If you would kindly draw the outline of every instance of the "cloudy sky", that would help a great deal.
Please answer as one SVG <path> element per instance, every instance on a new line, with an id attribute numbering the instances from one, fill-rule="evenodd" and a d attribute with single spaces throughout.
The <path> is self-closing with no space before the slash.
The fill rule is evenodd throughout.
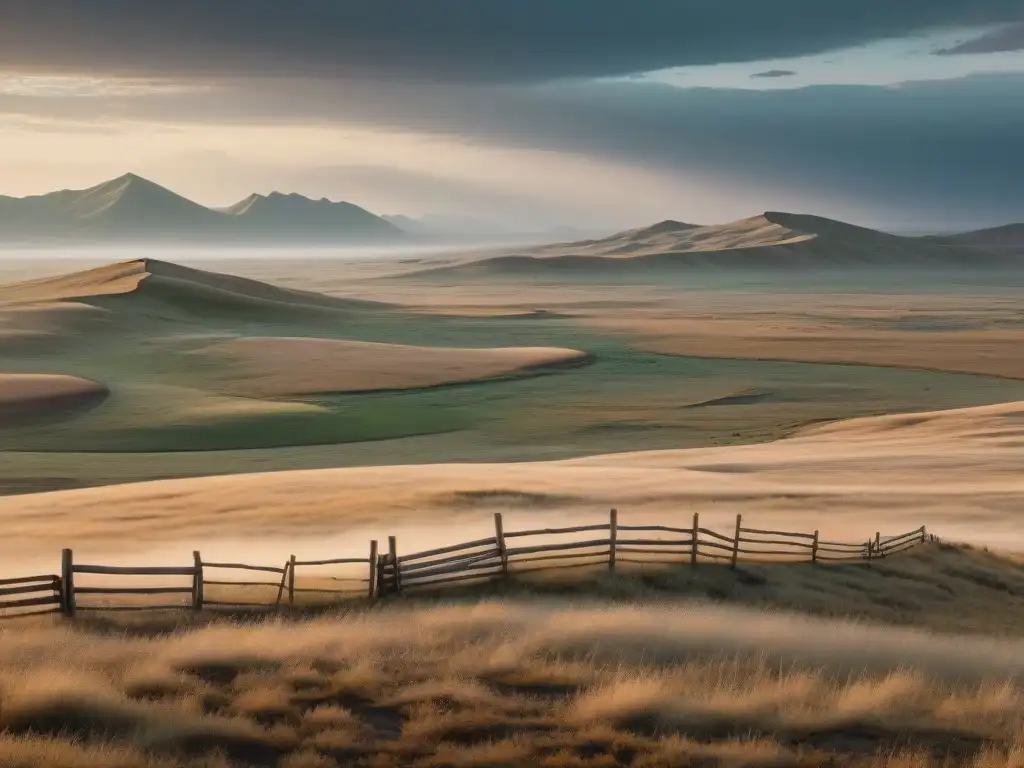
<path id="1" fill-rule="evenodd" d="M 277 190 L 349 200 L 378 212 L 474 217 L 528 230 L 560 224 L 616 229 L 671 218 L 700 222 L 726 221 L 771 209 L 810 212 L 892 229 L 955 229 L 1024 220 L 1024 3 L 1016 0 L 292 0 L 0 0 L 0 194 L 22 195 L 85 187 L 132 170 L 208 205 L 227 205 L 252 192 Z"/>

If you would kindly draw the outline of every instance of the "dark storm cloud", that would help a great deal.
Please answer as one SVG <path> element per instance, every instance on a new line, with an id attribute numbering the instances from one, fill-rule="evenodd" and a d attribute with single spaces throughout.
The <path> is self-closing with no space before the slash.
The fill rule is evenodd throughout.
<path id="1" fill-rule="evenodd" d="M 1002 52 L 1024 50 L 1024 23 L 1007 25 L 977 38 L 938 52 L 943 55 L 970 54 Z"/>
<path id="2" fill-rule="evenodd" d="M 624 74 L 674 66 L 800 56 L 937 26 L 1024 21 L 1020 0 L 638 0 L 3 0 L 0 12 L 0 67 L 149 75 L 325 75 L 455 81 L 525 81 Z"/>
<path id="3" fill-rule="evenodd" d="M 317 81 L 225 81 L 214 91 L 103 99 L 100 108 L 91 99 L 0 97 L 0 113 L 32 114 L 40 118 L 83 120 L 96 113 L 157 122 L 196 123 L 346 125 L 452 136 L 467 142 L 568 153 L 686 175 L 690 173 L 772 191 L 764 207 L 775 207 L 788 198 L 844 200 L 853 208 L 923 219 L 934 217 L 960 227 L 1024 219 L 1024 75 L 992 76 L 890 86 L 821 86 L 784 90 L 683 89 L 639 81 L 506 87 L 429 86 Z M 819 212 L 842 216 L 840 209 Z"/>
<path id="4" fill-rule="evenodd" d="M 774 69 L 756 73 L 750 75 L 751 78 L 764 78 L 771 79 L 795 76 L 798 73 L 792 70 Z"/>

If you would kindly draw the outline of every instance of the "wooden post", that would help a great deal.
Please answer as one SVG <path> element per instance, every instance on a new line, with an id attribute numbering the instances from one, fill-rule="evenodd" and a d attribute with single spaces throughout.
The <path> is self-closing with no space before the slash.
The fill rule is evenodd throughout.
<path id="1" fill-rule="evenodd" d="M 193 576 L 193 609 L 196 611 L 202 611 L 204 600 L 204 575 L 202 559 L 199 551 L 193 551 L 195 572 Z"/>
<path id="2" fill-rule="evenodd" d="M 378 544 L 377 540 L 370 540 L 369 570 L 369 578 L 368 597 L 372 600 L 376 599 L 378 588 Z"/>
<path id="3" fill-rule="evenodd" d="M 740 545 L 740 538 L 742 522 L 742 514 L 737 514 L 735 529 L 734 546 L 732 556 L 731 567 L 735 569 L 737 567 Z"/>
<path id="4" fill-rule="evenodd" d="M 495 539 L 501 561 L 502 571 L 503 578 L 508 576 L 508 558 L 503 528 L 503 522 L 502 513 L 497 512 L 494 514 L 495 532 Z"/>
<path id="5" fill-rule="evenodd" d="M 378 596 L 386 596 L 388 592 L 388 582 L 386 576 L 387 565 L 388 559 L 388 555 L 383 554 L 379 554 L 376 562 L 377 572 L 376 583 Z"/>
<path id="6" fill-rule="evenodd" d="M 75 617 L 76 607 L 73 565 L 73 553 L 71 549 L 64 549 L 62 553 L 62 563 L 63 607 L 64 615 L 70 618 Z"/>
<path id="7" fill-rule="evenodd" d="M 926 526 L 922 526 L 921 529 L 921 544 L 926 543 L 927 539 L 927 535 Z"/>
<path id="8" fill-rule="evenodd" d="M 286 568 L 288 579 L 288 597 L 289 605 L 294 606 L 295 602 L 295 564 L 297 559 L 295 555 L 291 555 Z"/>
<path id="9" fill-rule="evenodd" d="M 699 549 L 699 513 L 693 513 L 692 535 L 691 550 L 690 558 L 691 566 L 695 566 L 697 564 Z"/>
<path id="10" fill-rule="evenodd" d="M 610 548 L 609 553 L 609 571 L 614 572 L 616 564 L 617 521 L 617 509 L 611 509 L 610 514 L 609 532 L 610 530 L 609 543 Z"/>
<path id="11" fill-rule="evenodd" d="M 876 532 L 874 542 L 874 548 L 876 553 L 879 554 L 881 553 L 880 536 L 880 532 Z"/>
<path id="12" fill-rule="evenodd" d="M 389 559 L 393 569 L 394 587 L 395 592 L 400 594 L 402 590 L 400 566 L 397 554 L 397 544 L 395 536 L 389 536 Z"/>
<path id="13" fill-rule="evenodd" d="M 819 530 L 814 530 L 814 536 L 812 545 L 811 560 L 811 564 L 816 564 L 817 560 L 817 556 L 819 544 Z"/>
<path id="14" fill-rule="evenodd" d="M 279 611 L 282 604 L 286 581 L 292 572 L 291 566 L 294 559 L 294 554 L 290 561 L 286 562 L 282 572 L 281 579 L 279 583 L 279 587 L 275 602 L 275 606 Z"/>

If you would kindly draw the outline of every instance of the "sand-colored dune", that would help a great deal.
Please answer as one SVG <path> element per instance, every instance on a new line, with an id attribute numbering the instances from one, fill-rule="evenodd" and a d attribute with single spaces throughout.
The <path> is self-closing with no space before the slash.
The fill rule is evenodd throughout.
<path id="1" fill-rule="evenodd" d="M 329 339 L 250 337 L 215 344 L 190 353 L 212 365 L 213 376 L 223 391 L 257 397 L 421 388 L 491 379 L 540 367 L 585 361 L 585 353 L 572 349 L 515 347 L 486 349 L 427 347 Z"/>
<path id="2" fill-rule="evenodd" d="M 33 304 L 0 305 L 0 355 L 13 357 L 24 354 L 36 356 L 43 352 L 52 351 L 76 344 L 79 336 L 106 323 L 111 317 L 101 308 L 75 302 L 42 302 Z"/>
<path id="3" fill-rule="evenodd" d="M 106 385 L 71 376 L 48 374 L 22 374 L 0 373 L 0 428 L 26 425 L 53 420 L 103 401 L 109 393 Z"/>
<path id="4" fill-rule="evenodd" d="M 132 293 L 147 275 L 147 259 L 105 265 L 86 270 L 46 277 L 0 286 L 0 303 L 11 303 L 24 304 L 93 298 L 102 296 Z"/>
<path id="5" fill-rule="evenodd" d="M 924 238 L 902 237 L 817 216 L 769 211 L 761 215 L 721 225 L 696 226 L 669 221 L 646 228 L 630 230 L 603 239 L 548 245 L 524 251 L 468 260 L 449 266 L 434 267 L 411 273 L 412 276 L 453 275 L 472 277 L 543 274 L 554 272 L 636 271 L 640 269 L 660 269 L 682 267 L 708 269 L 848 269 L 869 267 L 899 270 L 926 267 L 953 268 L 957 269 L 1016 264 L 1020 261 L 1013 254 Z"/>
<path id="6" fill-rule="evenodd" d="M 199 303 L 207 309 L 219 302 L 236 305 L 241 302 L 261 304 L 267 308 L 284 305 L 299 309 L 350 309 L 354 307 L 384 306 L 375 303 L 340 299 L 313 292 L 284 288 L 245 278 L 197 269 L 154 259 L 140 259 L 121 262 L 83 271 L 8 285 L 0 287 L 0 304 L 30 304 L 72 301 L 95 303 L 105 298 L 140 294 L 186 306 L 191 302 Z"/>
<path id="7" fill-rule="evenodd" d="M 177 480 L 0 498 L 0 555 L 54 557 L 59 545 L 73 545 L 97 556 L 154 548 L 164 557 L 183 557 L 196 548 L 276 561 L 293 551 L 307 556 L 364 551 L 367 538 L 397 535 L 406 550 L 488 534 L 493 510 L 506 509 L 509 528 L 603 518 L 609 507 L 618 507 L 622 521 L 688 523 L 696 510 L 707 525 L 728 531 L 739 511 L 751 525 L 802 531 L 819 529 L 829 538 L 855 539 L 876 530 L 893 534 L 925 524 L 940 535 L 1009 547 L 1024 547 L 1020 524 L 1024 487 L 1024 402 L 934 413 L 862 419 L 817 429 L 774 443 L 716 448 L 617 454 L 555 462 L 364 467 Z M 56 543 L 49 519 L 62 518 L 61 541 Z"/>

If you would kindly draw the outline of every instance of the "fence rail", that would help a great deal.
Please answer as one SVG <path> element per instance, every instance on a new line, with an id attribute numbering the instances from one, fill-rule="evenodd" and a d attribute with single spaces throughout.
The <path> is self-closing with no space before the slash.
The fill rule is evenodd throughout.
<path id="1" fill-rule="evenodd" d="M 506 532 L 501 512 L 494 515 L 495 536 L 399 556 L 397 538 L 389 536 L 387 553 L 380 553 L 377 540 L 369 542 L 368 556 L 302 560 L 293 555 L 281 566 L 205 561 L 197 550 L 190 566 L 154 567 L 109 566 L 75 563 L 72 549 L 63 550 L 61 574 L 0 579 L 0 618 L 59 612 L 71 618 L 79 611 L 129 611 L 219 608 L 272 610 L 295 605 L 297 595 L 319 595 L 331 600 L 359 597 L 371 599 L 463 582 L 495 580 L 518 574 L 596 566 L 615 572 L 618 564 L 690 565 L 728 563 L 733 569 L 741 562 L 866 563 L 911 549 L 928 540 L 926 527 L 885 537 L 879 532 L 864 542 L 843 542 L 820 539 L 819 532 L 790 532 L 744 527 L 742 515 L 737 515 L 731 535 L 701 527 L 698 513 L 687 528 L 662 525 L 619 525 L 617 510 L 612 510 L 606 523 Z M 120 581 L 142 577 L 188 577 L 190 584 L 148 586 Z M 114 584 L 77 585 L 76 576 L 114 577 Z M 254 575 L 246 579 L 208 578 L 209 571 L 236 571 Z M 188 600 L 177 604 L 153 603 L 143 598 L 165 595 L 188 596 Z M 351 573 L 306 576 L 315 568 L 350 567 Z M 78 605 L 78 596 L 115 597 L 121 601 Z M 272 590 L 265 599 L 237 593 L 239 589 Z M 307 580 L 296 585 L 299 568 Z M 217 590 L 213 600 L 207 593 L 207 586 Z M 579 540 L 558 537 L 587 534 Z M 519 540 L 555 537 L 533 543 Z"/>
<path id="2" fill-rule="evenodd" d="M 61 611 L 61 578 L 54 574 L 0 580 L 0 615 L 7 611 L 16 611 L 19 616 L 55 613 Z"/>

